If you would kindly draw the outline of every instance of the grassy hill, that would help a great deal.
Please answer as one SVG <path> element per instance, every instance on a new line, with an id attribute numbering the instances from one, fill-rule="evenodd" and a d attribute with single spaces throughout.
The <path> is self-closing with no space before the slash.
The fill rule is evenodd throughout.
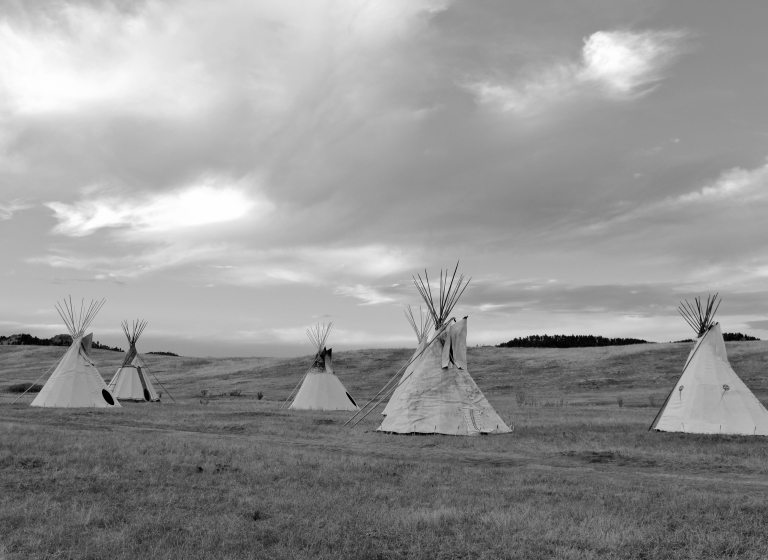
<path id="1" fill-rule="evenodd" d="M 471 347 L 468 354 L 471 373 L 494 407 L 515 428 L 511 435 L 464 438 L 445 436 L 399 436 L 377 433 L 376 413 L 354 428 L 343 426 L 347 413 L 294 413 L 278 408 L 309 366 L 309 357 L 291 359 L 251 358 L 215 359 L 146 355 L 147 361 L 178 403 L 130 404 L 111 410 L 34 409 L 27 406 L 32 397 L 2 392 L 12 384 L 34 381 L 58 361 L 65 348 L 0 345 L 0 558 L 558 558 L 768 558 L 763 522 L 768 512 L 768 447 L 764 438 L 648 433 L 647 428 L 676 379 L 691 345 L 672 343 L 573 349 Z M 334 368 L 351 394 L 362 403 L 396 373 L 413 350 L 385 349 L 334 353 Z M 732 366 L 763 402 L 768 402 L 768 341 L 727 343 Z M 120 353 L 94 349 L 93 358 L 107 380 L 123 359 Z"/>

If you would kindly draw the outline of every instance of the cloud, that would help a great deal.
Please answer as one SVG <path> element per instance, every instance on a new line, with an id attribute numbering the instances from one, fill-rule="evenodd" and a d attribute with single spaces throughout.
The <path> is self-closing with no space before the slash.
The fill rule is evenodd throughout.
<path id="1" fill-rule="evenodd" d="M 768 330 L 768 320 L 761 319 L 763 320 L 755 320 L 746 322 L 747 326 L 751 329 Z"/>
<path id="2" fill-rule="evenodd" d="M 345 280 L 360 278 L 379 278 L 388 277 L 413 268 L 418 259 L 418 252 L 384 244 L 332 247 L 310 245 L 260 250 L 244 250 L 240 253 L 228 252 L 234 262 L 243 262 L 249 264 L 237 264 L 218 271 L 217 280 L 227 284 L 245 286 L 255 286 L 280 284 L 337 285 Z M 378 300 L 373 290 L 368 293 L 369 298 L 361 297 L 366 293 L 364 287 L 352 285 L 344 285 L 340 294 L 349 295 L 371 302 Z"/>
<path id="3" fill-rule="evenodd" d="M 89 273 L 89 280 L 122 282 L 168 270 L 186 267 L 185 281 L 200 284 L 251 287 L 299 285 L 310 286 L 337 286 L 342 282 L 391 276 L 413 268 L 416 258 L 414 253 L 383 245 L 350 246 L 344 247 L 300 246 L 287 248 L 255 249 L 231 239 L 214 243 L 185 238 L 181 236 L 170 239 L 164 234 L 161 240 L 154 236 L 148 236 L 116 253 L 112 245 L 105 251 L 64 248 L 53 249 L 46 255 L 26 258 L 27 262 L 62 270 L 72 270 Z M 364 289 L 344 284 L 345 288 L 337 293 L 364 299 Z M 375 291 L 370 291 L 366 301 L 380 303 L 376 298 Z"/>
<path id="4" fill-rule="evenodd" d="M 121 282 L 161 271 L 180 267 L 196 263 L 215 261 L 228 252 L 229 248 L 226 244 L 192 244 L 181 246 L 177 243 L 159 243 L 142 247 L 140 251 L 121 251 L 117 254 L 113 251 L 109 254 L 95 255 L 91 253 L 85 254 L 68 250 L 53 250 L 47 255 L 26 258 L 27 263 L 44 265 L 55 269 L 80 271 L 88 273 L 87 280 Z"/>
<path id="5" fill-rule="evenodd" d="M 621 98 L 639 95 L 648 92 L 647 88 L 661 79 L 661 72 L 671 61 L 677 53 L 678 44 L 686 35 L 681 31 L 651 31 L 641 32 L 615 31 L 611 32 L 599 31 L 590 36 L 585 42 L 582 53 L 582 63 L 578 77 L 583 82 L 593 82 L 601 86 L 610 94 Z"/>
<path id="6" fill-rule="evenodd" d="M 353 0 L 338 0 L 313 4 L 291 0 L 224 1 L 215 6 L 201 0 L 170 4 L 149 1 L 120 7 L 115 3 L 93 5 L 69 3 L 52 9 L 20 8 L 21 18 L 10 13 L 0 20 L 0 88 L 7 108 L 22 115 L 34 115 L 77 112 L 87 109 L 113 113 L 187 117 L 231 101 L 236 90 L 246 94 L 245 100 L 257 109 L 284 113 L 305 87 L 328 69 L 326 57 L 334 55 L 334 46 L 341 54 L 376 48 L 403 35 L 419 18 L 443 9 L 444 0 L 405 1 L 391 0 L 385 6 Z"/>
<path id="7" fill-rule="evenodd" d="M 503 112 L 507 112 L 522 116 L 530 116 L 536 114 L 548 105 L 565 99 L 575 93 L 574 88 L 577 82 L 574 67 L 567 65 L 559 65 L 541 70 L 537 75 L 514 85 L 510 85 L 493 81 L 480 81 L 467 85 L 480 104 L 496 108 Z"/>
<path id="8" fill-rule="evenodd" d="M 31 208 L 31 204 L 21 200 L 13 200 L 6 202 L 0 202 L 0 221 L 7 220 L 11 219 L 16 212 L 26 209 Z"/>
<path id="9" fill-rule="evenodd" d="M 364 0 L 333 0 L 308 4 L 299 0 L 222 0 L 213 4 L 203 0 L 186 0 L 172 4 L 150 1 L 138 2 L 11 3 L 0 16 L 0 171 L 12 155 L 19 192 L 34 190 L 41 199 L 55 202 L 60 235 L 85 236 L 104 228 L 137 231 L 124 223 L 135 216 L 129 208 L 105 206 L 71 203 L 72 192 L 86 185 L 113 185 L 144 198 L 148 191 L 183 185 L 192 177 L 206 172 L 235 178 L 254 173 L 264 178 L 263 192 L 276 206 L 289 208 L 283 216 L 287 236 L 304 233 L 310 222 L 316 231 L 337 241 L 347 234 L 346 218 L 370 225 L 372 213 L 381 222 L 397 198 L 381 195 L 383 209 L 361 204 L 394 183 L 389 176 L 405 163 L 411 147 L 402 145 L 403 134 L 417 132 L 429 118 L 435 100 L 425 95 L 424 65 L 426 40 L 420 33 L 449 0 L 390 0 L 382 5 Z M 359 230 L 371 240 L 379 235 L 368 227 Z"/>
<path id="10" fill-rule="evenodd" d="M 577 97 L 599 97 L 617 100 L 633 99 L 648 93 L 656 83 L 662 79 L 662 72 L 680 51 L 680 45 L 686 34 L 681 31 L 599 31 L 584 39 L 580 62 L 562 61 L 529 69 L 518 80 L 510 81 L 494 79 L 484 79 L 468 83 L 466 87 L 473 93 L 478 103 L 520 116 L 536 116 L 547 109 Z"/>
<path id="11" fill-rule="evenodd" d="M 732 217 L 728 209 L 740 209 L 747 205 L 754 210 L 768 203 L 768 161 L 761 166 L 751 169 L 737 167 L 722 172 L 717 179 L 706 185 L 695 190 L 662 198 L 639 205 L 622 204 L 624 208 L 608 218 L 599 220 L 579 229 L 573 230 L 570 234 L 604 235 L 609 231 L 616 231 L 640 222 L 651 221 L 655 223 L 664 222 L 676 224 L 689 229 L 693 227 L 691 218 L 709 217 L 708 230 L 719 231 L 712 227 L 719 221 L 731 222 Z"/>
<path id="12" fill-rule="evenodd" d="M 400 334 L 392 335 L 371 332 L 360 329 L 351 330 L 337 327 L 334 323 L 328 342 L 328 347 L 341 345 L 349 347 L 370 346 L 384 347 L 389 346 L 399 347 L 412 344 L 413 335 Z M 307 330 L 310 325 L 275 328 L 269 328 L 237 331 L 229 334 L 239 339 L 252 341 L 253 340 L 281 344 L 301 345 L 309 353 L 309 347 L 307 343 Z"/>
<path id="13" fill-rule="evenodd" d="M 751 203 L 762 200 L 768 200 L 768 161 L 763 166 L 753 169 L 734 168 L 726 171 L 715 181 L 699 190 L 681 195 L 671 201 L 676 204 L 699 203 L 707 203 L 729 201 L 741 204 Z"/>
<path id="14" fill-rule="evenodd" d="M 204 66 L 195 62 L 193 54 L 182 49 L 159 48 L 176 35 L 176 39 L 182 39 L 172 21 L 152 19 L 163 16 L 156 3 L 148 3 L 133 13 L 121 12 L 113 3 L 98 7 L 68 3 L 37 18 L 29 17 L 36 25 L 20 25 L 9 20 L 0 21 L 0 49 L 4 53 L 0 63 L 0 81 L 8 108 L 21 114 L 33 115 L 77 112 L 86 107 L 115 110 L 119 112 L 187 113 L 201 109 L 204 102 L 218 90 L 209 80 Z"/>
<path id="15" fill-rule="evenodd" d="M 168 192 L 154 193 L 133 193 L 116 196 L 99 194 L 91 194 L 75 203 L 49 202 L 44 205 L 52 210 L 58 223 L 54 229 L 54 233 L 75 237 L 88 236 L 103 228 L 124 228 L 136 233 L 165 233 L 236 221 L 248 216 L 254 220 L 268 214 L 274 206 L 264 198 L 256 199 L 241 186 L 229 186 L 232 182 L 215 179 L 203 179 L 199 183 Z"/>
<path id="16" fill-rule="evenodd" d="M 355 298 L 362 301 L 362 305 L 377 305 L 385 303 L 390 303 L 396 301 L 393 297 L 385 295 L 374 287 L 361 284 L 347 286 L 340 286 L 336 288 L 335 293 L 341 295 Z"/>

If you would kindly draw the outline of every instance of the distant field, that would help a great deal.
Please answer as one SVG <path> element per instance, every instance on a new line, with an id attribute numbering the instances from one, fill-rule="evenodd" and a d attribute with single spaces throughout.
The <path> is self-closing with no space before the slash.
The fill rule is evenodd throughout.
<path id="1" fill-rule="evenodd" d="M 27 406 L 32 397 L 6 393 L 6 386 L 34 381 L 60 358 L 65 348 L 0 345 L 0 560 L 38 558 L 151 559 L 272 558 L 382 559 L 457 558 L 671 559 L 768 558 L 768 440 L 761 438 L 696 436 L 651 433 L 646 430 L 678 375 L 691 344 L 658 344 L 578 349 L 470 348 L 470 372 L 498 412 L 515 428 L 511 435 L 464 438 L 445 436 L 399 436 L 377 433 L 375 414 L 353 429 L 342 426 L 349 414 L 289 412 L 278 408 L 308 366 L 309 359 L 248 358 L 222 359 L 146 356 L 148 362 L 178 402 L 173 405 L 164 393 L 162 404 L 132 404 L 116 410 L 33 409 Z M 410 356 L 411 349 L 339 352 L 333 365 L 357 402 L 366 402 Z M 768 342 L 727 343 L 732 366 L 763 402 L 768 401 Z M 107 379 L 123 359 L 120 353 L 97 350 L 92 355 Z"/>

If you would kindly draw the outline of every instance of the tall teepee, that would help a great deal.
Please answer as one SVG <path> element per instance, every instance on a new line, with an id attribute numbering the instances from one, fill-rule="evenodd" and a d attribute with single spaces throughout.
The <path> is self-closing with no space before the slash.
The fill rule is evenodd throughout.
<path id="1" fill-rule="evenodd" d="M 430 326 L 419 329 L 414 326 L 419 340 L 419 345 L 392 394 L 384 412 L 384 418 L 378 430 L 396 433 L 437 433 L 453 435 L 469 435 L 511 432 L 509 428 L 493 408 L 477 386 L 467 370 L 466 344 L 467 328 L 467 317 L 458 320 L 448 317 L 469 283 L 462 274 L 457 277 L 458 263 L 452 274 L 447 270 L 441 271 L 438 298 L 434 298 L 426 271 L 424 280 L 420 275 L 414 278 L 414 282 L 427 307 L 431 320 Z M 435 330 L 431 337 L 426 336 L 432 326 Z"/>
<path id="2" fill-rule="evenodd" d="M 306 373 L 289 409 L 298 410 L 344 410 L 353 411 L 358 410 L 357 405 L 333 371 L 332 362 L 332 349 L 326 348 L 326 342 L 333 323 L 319 324 L 307 330 L 307 335 L 316 352 L 312 366 Z"/>
<path id="3" fill-rule="evenodd" d="M 698 338 L 686 361 L 682 374 L 651 425 L 651 429 L 660 431 L 713 434 L 768 435 L 768 412 L 730 366 L 720 326 L 714 319 L 720 301 L 716 295 L 708 297 L 705 305 L 698 296 L 692 304 L 686 301 L 682 302 L 679 308 L 680 313 L 697 334 Z"/>
<path id="4" fill-rule="evenodd" d="M 67 327 L 72 337 L 71 345 L 54 370 L 40 392 L 32 402 L 30 406 L 43 407 L 84 407 L 107 408 L 120 406 L 109 390 L 89 355 L 91 346 L 92 334 L 84 334 L 105 302 L 105 300 L 93 301 L 86 307 L 84 301 L 81 302 L 80 309 L 76 310 L 71 298 L 56 304 L 56 308 Z"/>
<path id="5" fill-rule="evenodd" d="M 131 325 L 125 320 L 121 325 L 129 344 L 129 348 L 122 364 L 117 370 L 109 384 L 109 388 L 117 399 L 121 400 L 144 401 L 148 402 L 161 400 L 149 378 L 150 371 L 137 351 L 136 344 L 148 322 L 136 319 Z"/>

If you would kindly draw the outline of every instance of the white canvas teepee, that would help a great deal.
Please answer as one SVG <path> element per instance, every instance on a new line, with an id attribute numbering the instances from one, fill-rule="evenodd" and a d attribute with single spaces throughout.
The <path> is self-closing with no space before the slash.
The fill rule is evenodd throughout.
<path id="1" fill-rule="evenodd" d="M 458 263 L 451 276 L 448 271 L 441 271 L 438 302 L 433 299 L 428 276 L 413 279 L 427 306 L 434 330 L 430 338 L 426 336 L 429 328 L 418 331 L 419 345 L 394 390 L 384 411 L 384 418 L 378 430 L 395 433 L 436 433 L 452 435 L 471 435 L 509 433 L 510 429 L 489 403 L 468 372 L 466 353 L 467 317 L 457 321 L 448 317 L 469 283 L 461 274 L 457 279 Z"/>
<path id="2" fill-rule="evenodd" d="M 768 412 L 730 366 L 719 323 L 714 322 L 714 315 L 719 305 L 716 295 L 707 299 L 706 306 L 696 297 L 695 306 L 685 301 L 680 308 L 681 314 L 697 333 L 698 338 L 686 361 L 682 374 L 651 425 L 651 429 L 660 431 L 711 434 L 768 435 Z"/>
<path id="3" fill-rule="evenodd" d="M 332 349 L 327 349 L 325 345 L 333 323 L 328 324 L 319 324 L 312 328 L 307 330 L 307 335 L 310 341 L 317 350 L 312 366 L 306 373 L 297 392 L 289 408 L 296 410 L 341 410 L 354 411 L 358 410 L 357 404 L 334 373 L 332 365 Z"/>
<path id="4" fill-rule="evenodd" d="M 72 337 L 72 344 L 58 364 L 40 392 L 32 402 L 30 406 L 43 407 L 86 407 L 105 408 L 120 407 L 108 388 L 89 355 L 91 346 L 92 334 L 85 335 L 86 330 L 106 300 L 92 301 L 87 309 L 82 301 L 80 309 L 77 313 L 70 298 L 56 305 L 57 310 L 65 323 Z"/>
<path id="5" fill-rule="evenodd" d="M 138 353 L 136 345 L 148 322 L 136 319 L 130 326 L 127 321 L 123 321 L 121 325 L 129 344 L 129 349 L 121 366 L 116 372 L 108 386 L 113 395 L 119 400 L 126 400 L 150 402 L 161 400 L 149 377 L 150 371 Z"/>

